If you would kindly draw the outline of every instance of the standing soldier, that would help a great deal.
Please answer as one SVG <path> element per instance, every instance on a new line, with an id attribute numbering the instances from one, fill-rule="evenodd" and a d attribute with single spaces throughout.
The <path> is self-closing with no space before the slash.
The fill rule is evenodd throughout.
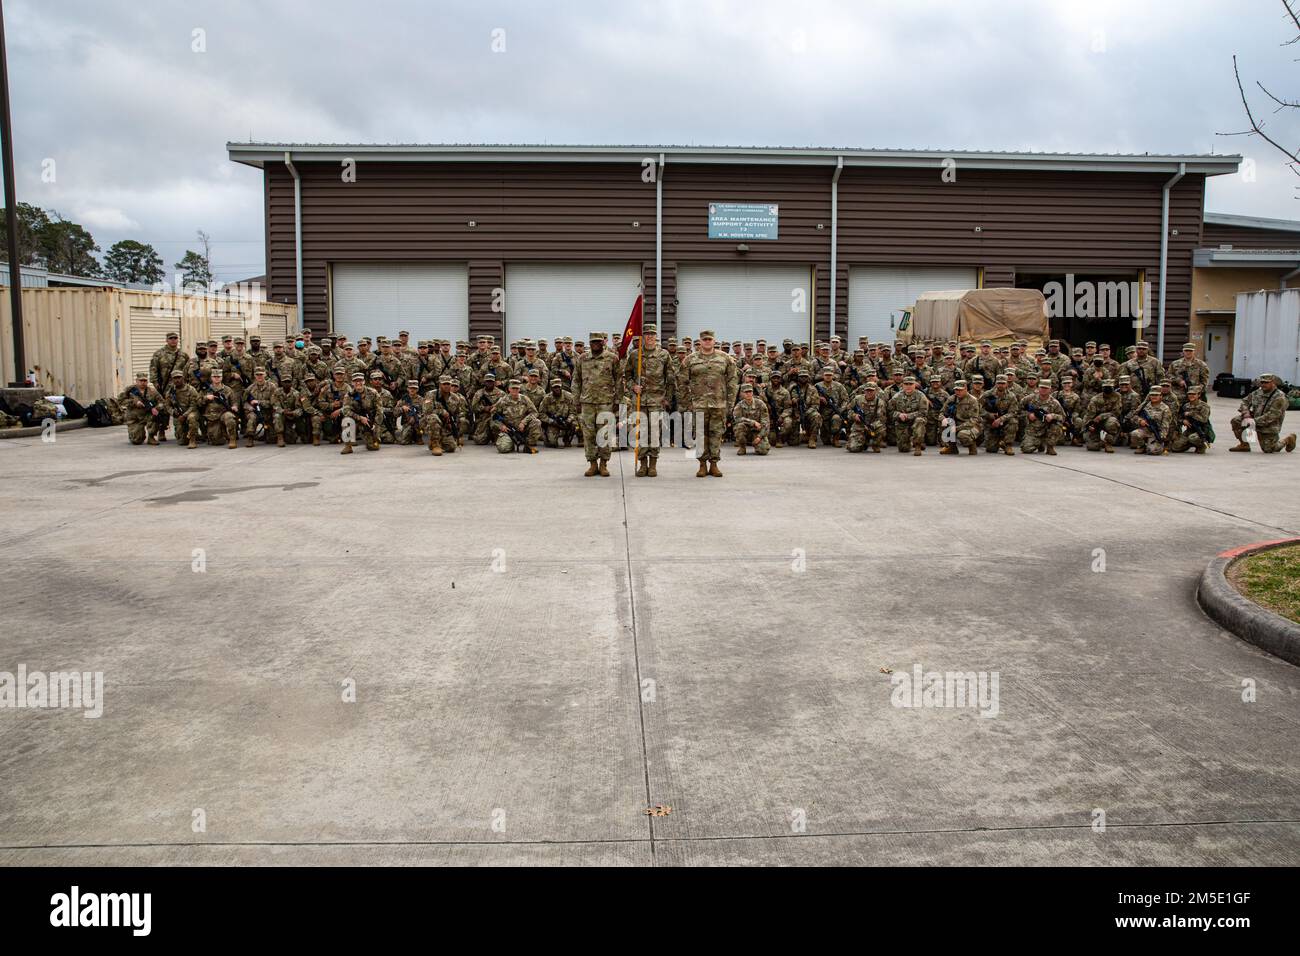
<path id="1" fill-rule="evenodd" d="M 1121 421 L 1124 416 L 1123 400 L 1115 389 L 1114 382 L 1106 378 L 1101 384 L 1101 390 L 1090 399 L 1083 417 L 1083 427 L 1086 437 L 1086 446 L 1089 451 L 1102 451 L 1112 454 L 1115 440 L 1121 430 Z"/>
<path id="2" fill-rule="evenodd" d="M 284 447 L 285 443 L 281 431 L 279 411 L 279 389 L 271 382 L 267 380 L 266 368 L 260 366 L 254 369 L 252 383 L 244 394 L 243 407 L 245 414 L 245 431 L 247 447 L 254 447 L 258 425 L 263 427 L 265 440 L 270 441 L 273 434 L 278 447 Z"/>
<path id="3" fill-rule="evenodd" d="M 456 391 L 459 387 L 457 380 L 450 374 L 445 374 L 440 377 L 437 389 L 429 394 L 437 396 L 444 450 L 454 452 L 458 446 L 464 446 L 465 436 L 470 429 L 468 410 L 468 405 L 463 395 Z"/>
<path id="4" fill-rule="evenodd" d="M 611 453 L 610 432 L 614 426 L 613 405 L 622 389 L 622 378 L 618 357 L 605 349 L 605 334 L 600 332 L 591 332 L 588 337 L 592 350 L 576 361 L 573 373 L 572 394 L 582 426 L 585 456 L 589 466 L 583 476 L 609 476 L 607 463 Z"/>
<path id="5" fill-rule="evenodd" d="M 843 384 L 835 380 L 836 366 L 828 359 L 820 371 L 822 381 L 815 389 L 822 421 L 821 428 L 821 437 L 824 442 L 838 448 L 841 442 L 841 432 L 846 429 L 845 409 L 849 396 L 848 391 Z"/>
<path id="6" fill-rule="evenodd" d="M 657 477 L 657 461 L 663 441 L 664 420 L 662 414 L 671 408 L 676 382 L 671 355 L 657 343 L 657 326 L 648 324 L 643 327 L 639 349 L 629 351 L 624 362 L 623 374 L 625 381 L 629 382 L 633 396 L 640 395 L 641 420 L 637 423 L 639 447 L 636 477 Z M 649 427 L 642 427 L 641 422 L 647 423 Z"/>
<path id="7" fill-rule="evenodd" d="M 1187 398 L 1189 390 L 1194 386 L 1200 386 L 1202 396 L 1210 384 L 1210 371 L 1208 365 L 1195 356 L 1195 344 L 1188 342 L 1182 348 L 1182 357 L 1171 363 L 1168 379 L 1180 402 Z"/>
<path id="8" fill-rule="evenodd" d="M 1193 448 L 1195 454 L 1205 454 L 1214 437 L 1210 418 L 1211 412 L 1210 407 L 1202 398 L 1202 386 L 1194 384 L 1188 388 L 1187 397 L 1175 421 L 1169 448 L 1171 452 L 1183 452 L 1189 448 Z"/>
<path id="9" fill-rule="evenodd" d="M 147 441 L 149 445 L 159 445 L 158 434 L 160 430 L 165 431 L 167 422 L 162 396 L 158 390 L 149 384 L 149 375 L 145 370 L 136 372 L 134 385 L 125 389 L 119 397 L 118 402 L 125 411 L 125 420 L 131 445 L 142 445 Z"/>
<path id="10" fill-rule="evenodd" d="M 198 412 L 199 392 L 186 381 L 186 372 L 176 367 L 170 374 L 170 384 L 165 394 L 169 414 L 175 429 L 175 436 L 178 443 L 185 442 L 190 450 L 196 448 L 199 435 L 199 416 Z"/>
<path id="11" fill-rule="evenodd" d="M 548 393 L 539 380 L 540 372 L 536 366 L 526 369 L 527 378 L 521 392 L 533 405 L 535 409 L 540 409 L 541 405 Z"/>
<path id="12" fill-rule="evenodd" d="M 1296 446 L 1296 435 L 1290 434 L 1280 442 L 1279 438 L 1288 403 L 1287 395 L 1278 387 L 1276 376 L 1267 373 L 1259 376 L 1259 387 L 1250 393 L 1241 404 L 1238 415 L 1232 419 L 1231 426 L 1239 444 L 1228 450 L 1235 452 L 1251 452 L 1251 447 L 1245 439 L 1245 429 L 1252 426 L 1259 441 L 1261 452 L 1272 453 L 1280 451 L 1293 452 Z"/>
<path id="13" fill-rule="evenodd" d="M 770 427 L 769 410 L 765 401 L 755 397 L 754 385 L 748 382 L 741 386 L 739 392 L 740 398 L 733 411 L 734 429 L 738 455 L 745 455 L 748 448 L 752 448 L 757 455 L 766 456 L 770 449 L 769 437 Z"/>
<path id="14" fill-rule="evenodd" d="M 172 371 L 178 369 L 184 374 L 188 372 L 190 363 L 189 357 L 179 348 L 179 336 L 177 332 L 167 332 L 165 339 L 165 345 L 157 350 L 151 358 L 150 367 L 151 383 L 158 392 L 171 387 Z"/>
<path id="15" fill-rule="evenodd" d="M 1164 379 L 1163 367 L 1159 361 L 1148 354 L 1148 344 L 1141 340 L 1136 343 L 1134 357 L 1125 363 L 1124 368 L 1134 386 L 1138 396 L 1145 396 L 1153 386 L 1158 386 Z"/>
<path id="16" fill-rule="evenodd" d="M 985 395 L 983 412 L 986 437 L 985 450 L 991 453 L 1001 448 L 1007 456 L 1013 456 L 1018 427 L 1019 403 L 1014 393 L 1009 390 L 1008 376 L 1003 372 L 996 377 L 994 391 Z"/>
<path id="17" fill-rule="evenodd" d="M 791 410 L 791 393 L 784 383 L 784 377 L 779 370 L 773 369 L 769 375 L 766 391 L 766 401 L 769 407 L 771 428 L 775 431 L 773 445 L 778 448 L 797 442 L 797 422 Z"/>
<path id="18" fill-rule="evenodd" d="M 209 385 L 200 400 L 200 407 L 206 423 L 206 433 L 210 444 L 218 444 L 224 434 L 230 449 L 236 448 L 238 433 L 238 419 L 235 410 L 240 407 L 235 401 L 234 394 L 230 388 L 223 383 L 223 371 L 218 367 L 213 367 L 210 372 Z"/>
<path id="19" fill-rule="evenodd" d="M 1024 406 L 1025 418 L 1025 430 L 1021 445 L 1022 453 L 1031 454 L 1042 448 L 1048 456 L 1056 456 L 1056 446 L 1062 439 L 1066 414 L 1062 406 L 1052 395 L 1052 387 L 1050 381 L 1040 379 L 1036 396 L 1027 396 Z"/>
<path id="20" fill-rule="evenodd" d="M 895 393 L 890 400 L 890 408 L 895 430 L 895 443 L 900 453 L 906 453 L 910 447 L 914 456 L 919 456 L 923 454 L 928 413 L 930 404 L 924 393 L 916 391 L 916 378 L 908 376 L 903 379 L 902 391 Z"/>
<path id="21" fill-rule="evenodd" d="M 236 409 L 243 408 L 244 392 L 252 384 L 255 365 L 252 359 L 246 352 L 244 339 L 240 337 L 234 339 L 234 350 L 224 359 L 223 380 L 234 396 Z"/>
<path id="22" fill-rule="evenodd" d="M 979 400 L 968 392 L 966 382 L 960 379 L 953 382 L 953 397 L 945 406 L 945 415 L 939 437 L 942 444 L 940 454 L 959 454 L 959 446 L 966 446 L 970 455 L 976 455 L 983 428 L 983 415 Z"/>
<path id="23" fill-rule="evenodd" d="M 376 420 L 376 433 L 381 442 L 390 444 L 396 442 L 393 430 L 395 423 L 395 417 L 393 413 L 394 397 L 392 392 L 385 386 L 385 379 L 377 358 L 373 369 L 369 374 L 369 381 L 371 389 L 377 396 L 380 410 Z"/>
<path id="24" fill-rule="evenodd" d="M 699 466 L 696 477 L 723 477 L 718 465 L 728 411 L 734 406 L 738 387 L 737 367 L 732 359 L 715 348 L 714 331 L 705 329 L 699 335 L 700 350 L 688 360 L 686 374 L 686 397 L 689 410 L 696 418 L 696 439 L 699 449 Z"/>

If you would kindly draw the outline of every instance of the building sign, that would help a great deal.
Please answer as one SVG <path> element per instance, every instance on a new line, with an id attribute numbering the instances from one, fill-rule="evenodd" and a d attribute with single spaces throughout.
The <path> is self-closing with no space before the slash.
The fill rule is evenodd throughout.
<path id="1" fill-rule="evenodd" d="M 708 239 L 773 240 L 778 239 L 778 205 L 762 203 L 738 203 L 710 202 L 708 206 Z"/>

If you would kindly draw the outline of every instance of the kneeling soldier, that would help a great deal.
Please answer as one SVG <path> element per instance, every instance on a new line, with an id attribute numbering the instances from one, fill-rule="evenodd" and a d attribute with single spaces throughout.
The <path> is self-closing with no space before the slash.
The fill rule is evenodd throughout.
<path id="1" fill-rule="evenodd" d="M 396 422 L 400 419 L 400 425 L 396 429 L 396 440 L 398 444 L 405 445 L 420 444 L 423 440 L 423 436 L 428 429 L 423 407 L 425 403 L 419 395 L 419 380 L 413 377 L 407 380 L 405 393 L 396 402 L 392 410 Z"/>
<path id="2" fill-rule="evenodd" d="M 209 385 L 199 401 L 203 417 L 206 422 L 206 433 L 211 444 L 219 444 L 224 434 L 230 449 L 236 448 L 238 429 L 238 419 L 235 412 L 236 407 L 233 394 L 229 387 L 223 384 L 223 370 L 214 366 L 210 371 Z"/>
<path id="3" fill-rule="evenodd" d="M 915 456 L 923 455 L 927 417 L 930 404 L 924 393 L 916 391 L 916 379 L 909 376 L 903 379 L 902 390 L 895 393 L 890 400 L 890 413 L 895 424 L 894 429 L 895 443 L 900 453 L 906 453 L 910 448 Z"/>
<path id="4" fill-rule="evenodd" d="M 1173 424 L 1173 413 L 1168 404 L 1164 402 L 1161 388 L 1157 385 L 1150 388 L 1148 392 L 1147 401 L 1138 407 L 1129 417 L 1129 424 L 1135 426 L 1129 433 L 1130 445 L 1136 454 L 1163 455 Z"/>
<path id="5" fill-rule="evenodd" d="M 750 447 L 760 456 L 769 454 L 770 415 L 766 402 L 754 398 L 754 385 L 747 383 L 739 388 L 740 399 L 733 409 L 734 434 L 738 455 L 745 455 Z"/>
<path id="6" fill-rule="evenodd" d="M 365 385 L 365 374 L 357 370 L 352 376 L 352 388 L 344 396 L 342 414 L 342 436 L 344 444 L 341 454 L 352 454 L 354 443 L 358 437 L 363 441 L 367 450 L 374 451 L 381 449 L 378 435 L 379 417 L 382 413 L 378 393 Z"/>
<path id="7" fill-rule="evenodd" d="M 1001 374 L 996 377 L 994 391 L 985 395 L 983 414 L 986 436 L 985 449 L 989 452 L 996 452 L 1000 447 L 1006 455 L 1014 455 L 1014 447 L 1018 430 L 1019 401 L 1009 387 L 1009 377 L 1005 374 Z"/>
<path id="8" fill-rule="evenodd" d="M 859 453 L 869 449 L 874 453 L 879 453 L 884 443 L 886 429 L 884 404 L 875 381 L 868 380 L 850 401 L 848 414 L 850 425 L 848 444 L 848 452 Z"/>
<path id="9" fill-rule="evenodd" d="M 171 383 L 165 396 L 169 407 L 169 412 L 175 427 L 175 436 L 178 443 L 186 442 L 189 449 L 195 449 L 200 435 L 200 421 L 198 409 L 200 398 L 198 391 L 191 385 L 186 382 L 186 373 L 178 368 L 171 371 Z"/>
<path id="10" fill-rule="evenodd" d="M 544 439 L 547 447 L 558 448 L 562 440 L 564 448 L 570 447 L 576 436 L 575 412 L 572 397 L 563 389 L 563 380 L 557 376 L 549 381 L 550 391 L 542 400 L 539 410 L 539 415 L 542 421 Z"/>
<path id="11" fill-rule="evenodd" d="M 945 407 L 939 438 L 943 445 L 939 454 L 958 454 L 959 445 L 967 447 L 970 455 L 976 455 L 983 428 L 983 416 L 979 401 L 967 389 L 967 383 L 963 380 L 958 380 L 953 383 L 954 395 Z"/>
<path id="12" fill-rule="evenodd" d="M 495 443 L 499 453 L 506 454 L 516 450 L 525 451 L 530 454 L 536 454 L 536 445 L 542 441 L 541 427 L 532 403 L 521 395 L 521 382 L 517 379 L 510 379 L 508 386 L 508 393 L 493 406 L 491 417 L 491 427 L 495 436 Z"/>
<path id="13" fill-rule="evenodd" d="M 253 381 L 244 394 L 246 444 L 254 448 L 258 425 L 262 426 L 264 440 L 270 441 L 273 435 L 278 447 L 284 447 L 279 407 L 280 400 L 278 387 L 267 379 L 266 366 L 255 366 L 253 373 Z"/>
<path id="14" fill-rule="evenodd" d="M 1175 431 L 1170 440 L 1170 451 L 1175 452 L 1183 452 L 1192 447 L 1196 454 L 1204 454 L 1213 440 L 1213 432 L 1210 420 L 1210 407 L 1202 398 L 1202 385 L 1192 383 L 1187 390 L 1187 397 L 1181 409 Z"/>
<path id="15" fill-rule="evenodd" d="M 1036 396 L 1026 396 L 1024 407 L 1026 419 L 1025 433 L 1021 445 L 1021 452 L 1031 454 L 1042 448 L 1048 456 L 1056 456 L 1055 448 L 1064 435 L 1065 410 L 1052 395 L 1052 387 L 1049 380 L 1040 378 Z"/>
<path id="16" fill-rule="evenodd" d="M 147 372 L 141 371 L 135 374 L 135 385 L 127 388 L 119 397 L 118 402 L 125 410 L 125 421 L 130 442 L 135 445 L 143 444 L 147 440 L 149 445 L 157 445 L 159 430 L 165 431 L 167 424 L 162 397 L 155 387 L 149 384 Z"/>

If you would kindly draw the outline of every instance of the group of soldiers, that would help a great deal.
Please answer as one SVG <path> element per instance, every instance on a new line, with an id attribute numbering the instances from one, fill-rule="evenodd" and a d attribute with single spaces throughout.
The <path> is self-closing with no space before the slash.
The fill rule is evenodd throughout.
<path id="1" fill-rule="evenodd" d="M 613 448 L 637 448 L 637 477 L 656 477 L 661 447 L 692 440 L 679 424 L 689 416 L 699 461 L 698 477 L 719 477 L 722 444 L 731 439 L 738 454 L 766 455 L 774 447 L 827 444 L 856 452 L 881 452 L 887 445 L 918 456 L 934 445 L 943 454 L 989 452 L 1054 454 L 1062 444 L 1111 453 L 1118 444 L 1139 454 L 1204 453 L 1216 441 L 1205 396 L 1211 373 L 1190 342 L 1167 369 L 1140 340 L 1117 362 L 1108 345 L 1091 342 L 1067 352 L 1056 339 L 1031 354 L 1027 343 L 939 342 L 913 345 L 861 342 L 851 354 L 837 337 L 818 343 L 719 342 L 711 330 L 660 345 L 655 326 L 648 325 L 620 358 L 618 336 L 593 331 L 585 343 L 571 339 L 511 342 L 508 355 L 486 334 L 474 342 L 410 341 L 408 333 L 376 340 L 323 337 L 318 345 L 306 329 L 265 351 L 258 336 L 200 343 L 192 356 L 182 350 L 175 332 L 119 398 L 132 444 L 159 444 L 171 424 L 177 441 L 191 448 L 207 443 L 338 443 L 348 455 L 356 443 L 376 451 L 384 444 L 425 445 L 433 456 L 455 451 L 468 441 L 507 453 L 583 444 L 589 477 L 606 476 Z M 1250 451 L 1252 435 L 1264 452 L 1295 449 L 1296 436 L 1280 434 L 1288 401 L 1275 376 L 1263 375 L 1232 421 L 1237 451 Z"/>

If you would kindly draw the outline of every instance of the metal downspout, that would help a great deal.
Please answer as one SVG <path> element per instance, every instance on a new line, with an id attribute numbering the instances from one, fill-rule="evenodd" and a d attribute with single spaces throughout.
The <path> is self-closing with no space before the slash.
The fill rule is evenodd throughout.
<path id="1" fill-rule="evenodd" d="M 1160 272 L 1160 285 L 1158 311 L 1158 323 L 1156 353 L 1158 360 L 1163 362 L 1163 355 L 1165 332 L 1167 263 L 1169 224 L 1169 206 L 1170 190 L 1185 176 L 1186 164 L 1180 162 L 1177 174 L 1164 184 L 1162 193 L 1160 258 L 1159 268 Z"/>
<path id="2" fill-rule="evenodd" d="M 291 154 L 287 150 L 284 154 L 284 161 L 294 180 L 295 271 L 296 302 L 299 312 L 299 327 L 305 327 L 303 296 L 302 263 L 301 197 L 301 185 L 299 175 L 292 161 Z"/>
<path id="3" fill-rule="evenodd" d="M 838 283 L 837 266 L 838 204 L 838 182 L 844 166 L 843 157 L 839 155 L 832 180 L 831 211 L 830 287 L 829 296 L 830 319 L 829 324 L 829 337 L 836 335 L 837 308 L 837 287 Z"/>

